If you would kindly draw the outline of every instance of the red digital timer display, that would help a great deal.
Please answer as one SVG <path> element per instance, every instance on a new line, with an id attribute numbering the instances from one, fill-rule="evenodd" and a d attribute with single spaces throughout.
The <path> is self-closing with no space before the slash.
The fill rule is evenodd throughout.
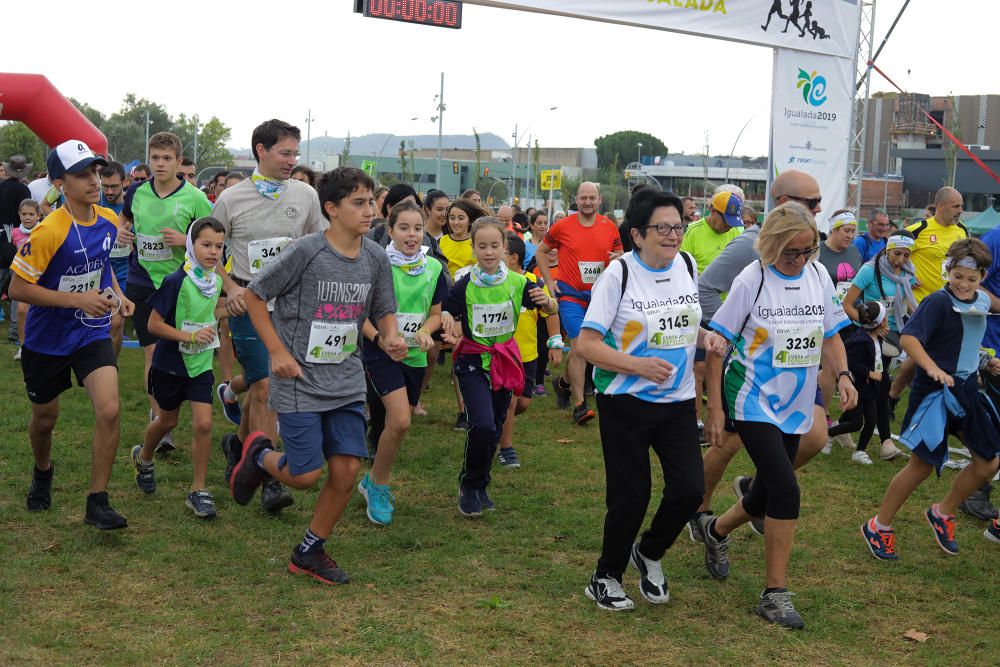
<path id="1" fill-rule="evenodd" d="M 364 0 L 363 12 L 364 16 L 393 20 L 411 23 L 457 29 L 461 28 L 462 10 L 462 3 L 456 0 Z"/>

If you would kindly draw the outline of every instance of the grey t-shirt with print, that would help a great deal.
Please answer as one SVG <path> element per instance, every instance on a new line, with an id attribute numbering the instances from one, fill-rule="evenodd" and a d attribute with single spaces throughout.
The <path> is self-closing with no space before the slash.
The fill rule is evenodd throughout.
<path id="1" fill-rule="evenodd" d="M 389 260 L 384 250 L 373 241 L 363 237 L 359 256 L 350 259 L 336 251 L 328 242 L 323 231 L 300 238 L 289 245 L 274 262 L 262 270 L 247 287 L 263 300 L 276 299 L 272 321 L 281 341 L 301 367 L 303 378 L 280 378 L 270 374 L 269 406 L 279 413 L 324 412 L 366 399 L 366 383 L 361 359 L 360 326 L 369 315 L 376 320 L 395 311 L 397 307 Z M 339 363 L 315 363 L 310 361 L 310 335 L 315 323 L 320 325 L 349 324 L 356 328 L 358 343 L 353 352 Z"/>

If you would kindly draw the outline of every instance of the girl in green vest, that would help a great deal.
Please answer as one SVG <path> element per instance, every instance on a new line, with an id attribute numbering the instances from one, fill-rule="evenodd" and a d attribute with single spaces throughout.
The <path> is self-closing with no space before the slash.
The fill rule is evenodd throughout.
<path id="1" fill-rule="evenodd" d="M 427 353 L 433 346 L 432 334 L 440 328 L 441 304 L 448 291 L 442 263 L 426 254 L 422 245 L 424 237 L 424 217 L 420 207 L 412 201 L 403 201 L 392 207 L 387 222 L 391 243 L 386 249 L 392 268 L 392 275 L 397 307 L 396 316 L 400 333 L 408 345 L 405 357 L 395 358 L 386 352 L 378 331 L 370 319 L 363 322 L 362 331 L 365 341 L 362 358 L 368 382 L 368 402 L 371 419 L 370 440 L 377 448 L 373 466 L 357 486 L 367 502 L 367 515 L 372 522 L 381 525 L 390 525 L 394 509 L 389 486 L 391 471 L 401 444 L 411 424 L 411 408 L 418 404 L 428 357 Z"/>
<path id="2" fill-rule="evenodd" d="M 152 310 L 149 321 L 149 332 L 158 337 L 148 378 L 148 389 L 160 408 L 160 415 L 146 427 L 143 444 L 131 448 L 131 459 L 136 471 L 136 483 L 144 493 L 151 494 L 156 490 L 153 454 L 163 435 L 176 426 L 180 407 L 184 401 L 190 402 L 193 422 L 192 458 L 193 481 L 185 503 L 197 517 L 214 518 L 216 511 L 213 496 L 206 488 L 206 476 L 211 450 L 213 375 L 213 349 L 220 347 L 216 321 L 227 316 L 225 304 L 219 304 L 221 281 L 214 270 L 222 256 L 225 234 L 224 226 L 216 218 L 204 217 L 194 221 L 188 229 L 185 260 L 181 268 L 165 277 L 160 287 L 148 300 Z"/>
<path id="3" fill-rule="evenodd" d="M 525 380 L 519 352 L 514 336 L 522 304 L 527 308 L 539 308 L 550 314 L 556 312 L 556 302 L 523 276 L 509 271 L 504 261 L 506 246 L 504 223 L 495 217 L 482 217 L 473 224 L 471 235 L 476 262 L 470 273 L 456 282 L 445 301 L 442 317 L 448 341 L 455 341 L 454 370 L 465 405 L 469 424 L 459 490 L 459 512 L 473 518 L 494 507 L 487 493 L 492 462 L 496 452 L 513 391 L 522 392 Z"/>

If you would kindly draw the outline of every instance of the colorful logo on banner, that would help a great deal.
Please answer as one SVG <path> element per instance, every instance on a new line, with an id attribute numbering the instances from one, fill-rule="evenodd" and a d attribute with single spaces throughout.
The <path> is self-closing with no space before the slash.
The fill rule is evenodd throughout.
<path id="1" fill-rule="evenodd" d="M 798 74 L 797 88 L 801 89 L 804 101 L 811 106 L 818 107 L 824 104 L 828 99 L 826 95 L 827 82 L 825 77 L 814 71 L 811 74 L 800 68 Z"/>

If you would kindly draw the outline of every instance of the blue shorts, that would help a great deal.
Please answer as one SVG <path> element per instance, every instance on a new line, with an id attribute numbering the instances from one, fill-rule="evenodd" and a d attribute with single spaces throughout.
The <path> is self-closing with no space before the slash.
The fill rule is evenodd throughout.
<path id="1" fill-rule="evenodd" d="M 128 257 L 118 258 L 111 257 L 110 260 L 113 272 L 123 294 L 124 294 L 126 288 L 128 275 L 128 265 L 129 259 Z"/>
<path id="2" fill-rule="evenodd" d="M 278 413 L 278 421 L 289 471 L 294 476 L 321 469 L 329 458 L 336 455 L 351 456 L 363 458 L 368 456 L 366 444 L 366 421 L 363 402 L 357 402 L 326 412 Z"/>
<path id="3" fill-rule="evenodd" d="M 370 357 L 364 361 L 364 368 L 370 386 L 381 398 L 398 389 L 405 388 L 410 407 L 418 404 L 423 384 L 426 367 L 412 367 L 405 364 L 396 362 L 384 355 L 377 357 Z"/>
<path id="4" fill-rule="evenodd" d="M 581 328 L 586 312 L 587 307 L 574 300 L 566 298 L 559 298 L 559 317 L 562 327 L 570 341 L 574 340 L 579 336 Z"/>
<path id="5" fill-rule="evenodd" d="M 248 386 L 267 378 L 269 374 L 269 355 L 266 347 L 259 338 L 248 313 L 238 316 L 228 318 L 233 345 L 236 357 L 242 367 L 244 380 Z"/>

